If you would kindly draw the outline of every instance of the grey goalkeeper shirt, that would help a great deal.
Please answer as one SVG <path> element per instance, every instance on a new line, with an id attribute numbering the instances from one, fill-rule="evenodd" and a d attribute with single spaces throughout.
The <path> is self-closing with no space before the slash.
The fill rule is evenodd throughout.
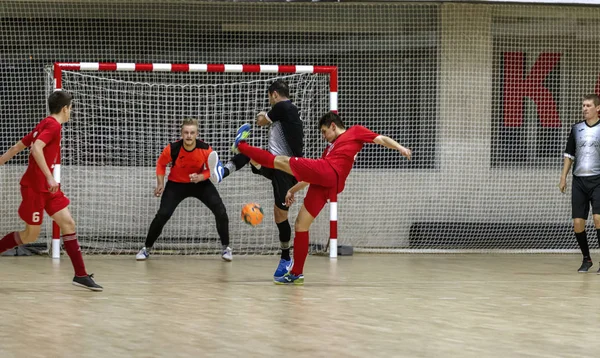
<path id="1" fill-rule="evenodd" d="M 270 152 L 275 155 L 283 155 L 293 157 L 303 157 L 303 138 L 304 140 L 303 125 L 297 107 L 289 100 L 284 100 L 275 104 L 267 114 L 268 119 L 272 122 L 269 132 L 269 139 L 268 144 Z"/>
<path id="2" fill-rule="evenodd" d="M 573 175 L 582 177 L 600 175 L 600 121 L 590 127 L 585 120 L 572 126 L 565 150 L 564 156 L 574 160 Z"/>

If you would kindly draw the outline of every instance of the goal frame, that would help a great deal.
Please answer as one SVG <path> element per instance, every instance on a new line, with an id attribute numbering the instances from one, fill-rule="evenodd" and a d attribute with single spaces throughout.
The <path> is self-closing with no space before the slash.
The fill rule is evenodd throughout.
<path id="1" fill-rule="evenodd" d="M 284 65 L 240 64 L 201 64 L 179 63 L 128 63 L 106 62 L 56 62 L 53 66 L 53 91 L 62 90 L 62 71 L 146 72 L 166 72 L 233 73 L 271 73 L 275 74 L 304 73 L 322 74 L 329 76 L 329 110 L 338 113 L 338 66 L 300 65 Z M 338 257 L 337 251 L 338 247 L 337 242 L 338 235 L 337 224 L 338 219 L 337 200 L 336 196 L 329 199 L 330 228 L 329 241 L 329 257 L 333 259 Z M 52 225 L 51 256 L 54 260 L 60 258 L 60 229 L 54 221 Z M 61 171 L 60 150 L 53 172 L 56 181 L 60 187 Z"/>

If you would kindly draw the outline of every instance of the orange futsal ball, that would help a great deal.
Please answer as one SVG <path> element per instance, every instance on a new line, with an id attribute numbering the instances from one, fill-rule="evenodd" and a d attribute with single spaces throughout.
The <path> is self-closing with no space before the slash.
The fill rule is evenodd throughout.
<path id="1" fill-rule="evenodd" d="M 263 218 L 264 214 L 263 210 L 259 204 L 255 203 L 249 203 L 244 205 L 241 212 L 241 217 L 244 222 L 252 226 L 256 226 L 256 225 L 260 224 Z"/>

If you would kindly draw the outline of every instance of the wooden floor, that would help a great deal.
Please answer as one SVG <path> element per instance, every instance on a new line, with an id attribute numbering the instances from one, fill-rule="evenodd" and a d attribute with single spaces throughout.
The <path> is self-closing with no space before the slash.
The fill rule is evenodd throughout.
<path id="1" fill-rule="evenodd" d="M 597 262 L 589 274 L 578 274 L 576 270 L 580 263 L 579 255 L 470 255 L 359 255 L 331 261 L 323 257 L 309 257 L 305 271 L 306 278 L 304 287 L 275 286 L 271 280 L 278 257 L 235 257 L 231 264 L 214 257 L 192 257 L 154 256 L 146 262 L 136 262 L 134 257 L 86 257 L 87 268 L 106 289 L 100 294 L 71 286 L 72 270 L 69 259 L 64 256 L 58 264 L 45 257 L 0 257 L 0 357 L 370 357 L 579 357 L 600 354 L 600 279 Z"/>

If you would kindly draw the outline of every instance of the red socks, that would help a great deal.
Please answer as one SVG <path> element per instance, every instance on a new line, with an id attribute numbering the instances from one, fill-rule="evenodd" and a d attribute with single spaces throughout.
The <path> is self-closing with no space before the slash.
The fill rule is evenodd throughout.
<path id="1" fill-rule="evenodd" d="M 244 142 L 240 142 L 238 145 L 238 150 L 243 154 L 249 157 L 258 163 L 262 166 L 269 168 L 274 168 L 275 155 L 274 155 L 267 151 L 260 148 L 251 146 Z"/>
<path id="2" fill-rule="evenodd" d="M 84 277 L 82 276 L 87 276 L 83 259 L 77 239 L 77 237 L 75 233 L 72 234 L 64 235 L 62 237 L 65 250 L 70 258 L 75 272 L 75 276 Z"/>
<path id="3" fill-rule="evenodd" d="M 21 241 L 19 232 L 12 232 L 4 236 L 0 241 L 0 253 L 4 252 L 15 247 L 23 244 Z"/>
<path id="4" fill-rule="evenodd" d="M 294 253 L 293 251 L 294 260 L 293 267 L 291 271 L 292 274 L 297 276 L 303 273 L 304 264 L 308 254 L 309 242 L 309 232 L 300 232 L 296 231 L 294 241 Z"/>

